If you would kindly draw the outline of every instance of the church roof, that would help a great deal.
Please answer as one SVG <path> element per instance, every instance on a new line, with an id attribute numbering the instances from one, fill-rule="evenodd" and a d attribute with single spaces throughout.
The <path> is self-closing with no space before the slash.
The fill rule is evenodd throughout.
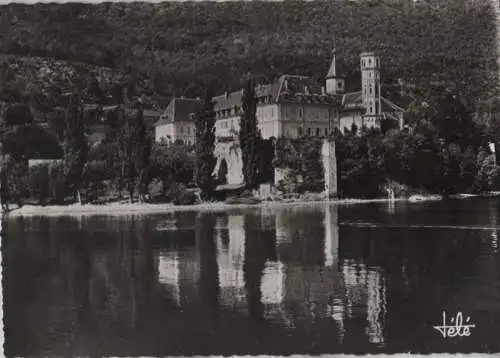
<path id="1" fill-rule="evenodd" d="M 201 99 L 189 98 L 174 98 L 170 102 L 166 109 L 163 113 L 160 118 L 156 123 L 155 126 L 159 126 L 164 125 L 168 123 L 179 122 L 187 122 L 192 120 L 191 113 L 195 113 L 199 108 L 202 103 Z"/>
<path id="2" fill-rule="evenodd" d="M 354 109 L 363 109 L 362 96 L 361 90 L 356 92 L 353 92 L 344 94 L 342 103 L 345 110 Z M 404 112 L 404 109 L 397 105 L 391 101 L 384 97 L 381 97 L 381 112 Z"/>
<path id="3" fill-rule="evenodd" d="M 355 92 L 347 93 L 343 95 L 342 103 L 343 107 L 347 109 L 352 108 L 357 108 L 362 107 L 362 93 L 361 91 L 357 91 Z"/>
<path id="4" fill-rule="evenodd" d="M 217 111 L 224 109 L 229 109 L 233 108 L 237 106 L 241 106 L 242 101 L 243 91 L 241 90 L 237 91 L 220 95 L 213 97 L 214 105 L 214 110 Z"/>
<path id="5" fill-rule="evenodd" d="M 272 88 L 277 88 L 277 93 L 271 93 L 273 98 L 273 102 L 305 104 L 339 104 L 340 100 L 340 96 L 331 95 L 324 93 L 322 89 L 311 77 L 292 75 L 282 75 Z"/>
<path id="6" fill-rule="evenodd" d="M 341 96 L 323 94 L 321 88 L 311 77 L 295 75 L 285 75 L 281 76 L 272 83 L 265 85 L 258 85 L 255 87 L 256 97 L 262 102 L 269 103 L 326 104 L 340 104 Z M 215 111 L 231 109 L 242 105 L 243 90 L 233 92 L 224 94 L 214 97 L 215 107 Z"/>
<path id="7" fill-rule="evenodd" d="M 382 112 L 404 112 L 405 110 L 391 101 L 383 97 L 381 99 Z"/>

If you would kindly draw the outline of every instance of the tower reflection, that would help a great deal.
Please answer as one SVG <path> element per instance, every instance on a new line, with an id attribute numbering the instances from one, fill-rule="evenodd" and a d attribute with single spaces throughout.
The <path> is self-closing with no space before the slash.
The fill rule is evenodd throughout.
<path id="1" fill-rule="evenodd" d="M 219 272 L 217 260 L 217 248 L 215 240 L 215 216 L 208 214 L 201 213 L 196 216 L 195 223 L 195 229 L 196 245 L 198 249 L 200 266 L 200 270 L 199 289 L 201 302 L 211 316 L 218 317 L 219 311 Z"/>

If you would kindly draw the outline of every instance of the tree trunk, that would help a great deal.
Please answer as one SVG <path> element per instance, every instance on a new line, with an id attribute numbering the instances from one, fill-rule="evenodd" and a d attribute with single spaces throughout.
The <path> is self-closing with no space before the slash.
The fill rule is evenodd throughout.
<path id="1" fill-rule="evenodd" d="M 129 194 L 129 202 L 132 203 L 133 203 L 134 193 L 134 188 L 133 184 L 129 184 L 128 190 Z"/>

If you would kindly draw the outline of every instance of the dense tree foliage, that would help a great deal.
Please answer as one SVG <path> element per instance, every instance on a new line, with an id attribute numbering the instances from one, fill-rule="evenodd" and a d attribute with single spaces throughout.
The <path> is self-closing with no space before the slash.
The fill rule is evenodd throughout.
<path id="1" fill-rule="evenodd" d="M 162 141 L 153 145 L 151 157 L 151 169 L 150 173 L 151 177 L 161 181 L 163 194 L 165 194 L 170 185 L 174 183 L 180 183 L 186 185 L 192 183 L 195 169 L 195 154 L 193 149 L 183 144 L 178 144 L 174 143 L 170 144 L 165 141 Z"/>
<path id="2" fill-rule="evenodd" d="M 392 130 L 384 134 L 377 130 L 353 129 L 343 134 L 336 133 L 340 194 L 344 196 L 375 196 L 383 194 L 383 186 L 388 181 L 395 181 L 416 189 L 447 195 L 474 190 L 491 190 L 496 182 L 496 169 L 488 155 L 484 154 L 488 139 L 481 124 L 475 123 L 459 98 L 451 93 L 446 93 L 432 103 L 413 107 L 414 122 L 411 131 Z"/>
<path id="3" fill-rule="evenodd" d="M 87 64 L 102 66 L 91 71 L 98 73 L 99 83 L 118 80 L 110 73 L 118 71 L 121 77 L 131 75 L 141 78 L 146 92 L 152 94 L 200 96 L 211 80 L 216 77 L 220 91 L 238 87 L 240 79 L 248 72 L 255 74 L 258 82 L 270 80 L 283 73 L 303 73 L 321 79 L 326 74 L 333 45 L 337 48 L 340 71 L 347 76 L 348 90 L 359 87 L 359 52 L 375 50 L 381 55 L 385 92 L 390 96 L 397 96 L 401 88 L 392 84 L 400 78 L 410 83 L 446 82 L 455 84 L 461 95 L 472 103 L 478 98 L 488 98 L 496 80 L 495 38 L 494 17 L 490 1 L 444 0 L 436 7 L 433 2 L 421 2 L 409 7 L 406 2 L 382 1 L 283 2 L 169 3 L 36 4 L 32 5 L 13 4 L 2 7 L 0 26 L 0 52 L 20 56 L 37 56 L 75 63 L 80 73 Z M 46 71 L 43 65 L 36 74 L 25 71 L 25 65 L 10 61 L 10 67 L 0 72 L 8 81 L 0 83 L 9 92 L 31 93 L 33 84 L 43 87 L 59 70 Z M 106 92 L 111 93 L 112 84 L 102 84 Z"/>
<path id="4" fill-rule="evenodd" d="M 284 191 L 291 192 L 297 192 L 302 193 L 307 191 L 314 192 L 322 192 L 324 189 L 324 182 L 323 167 L 321 155 L 321 149 L 322 143 L 321 139 L 308 137 L 307 136 L 296 139 L 291 139 L 283 137 L 276 140 L 276 156 L 272 164 L 278 168 L 285 168 L 290 170 L 287 180 L 292 183 L 280 185 L 288 188 Z M 296 179 L 299 177 L 302 179 L 300 182 Z"/>

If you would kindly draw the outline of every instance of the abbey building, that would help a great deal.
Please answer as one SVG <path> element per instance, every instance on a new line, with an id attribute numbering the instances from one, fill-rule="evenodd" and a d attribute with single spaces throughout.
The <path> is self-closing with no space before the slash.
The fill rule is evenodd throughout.
<path id="1" fill-rule="evenodd" d="M 293 75 L 283 75 L 271 84 L 256 86 L 256 96 L 258 100 L 257 113 L 258 126 L 264 139 L 283 137 L 295 138 L 305 135 L 319 137 L 327 136 L 335 128 L 342 130 L 351 128 L 354 123 L 359 129 L 363 126 L 368 128 L 379 127 L 385 121 L 390 121 L 402 128 L 404 109 L 381 96 L 380 73 L 380 59 L 374 52 L 365 52 L 360 55 L 361 87 L 360 91 L 345 93 L 345 80 L 337 75 L 336 54 L 334 49 L 332 61 L 323 86 L 316 84 L 312 77 Z M 201 104 L 200 99 L 174 98 L 156 125 L 155 134 L 157 142 L 163 138 L 170 142 L 179 140 L 192 145 L 195 141 L 193 115 Z M 243 89 L 235 92 L 222 94 L 214 98 L 216 117 L 216 136 L 218 140 L 237 138 L 242 110 Z"/>

